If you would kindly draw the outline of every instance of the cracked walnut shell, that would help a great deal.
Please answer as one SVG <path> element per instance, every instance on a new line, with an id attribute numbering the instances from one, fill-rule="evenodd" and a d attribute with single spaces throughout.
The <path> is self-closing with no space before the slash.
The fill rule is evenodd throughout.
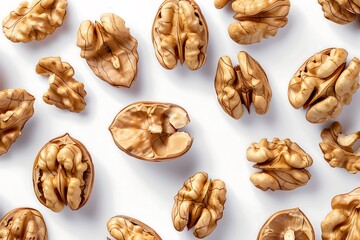
<path id="1" fill-rule="evenodd" d="M 13 240 L 47 240 L 48 238 L 46 226 L 43 217 L 40 212 L 35 209 L 29 208 L 18 208 L 11 211 L 4 216 L 0 222 L 0 239 Z"/>
<path id="2" fill-rule="evenodd" d="M 16 10 L 11 12 L 3 21 L 3 31 L 6 37 L 13 42 L 28 42 L 34 40 L 42 40 L 48 35 L 54 32 L 56 28 L 62 25 L 66 14 L 67 0 L 35 0 L 30 3 L 27 1 L 22 2 Z"/>
<path id="3" fill-rule="evenodd" d="M 353 95 L 359 87 L 360 60 L 355 57 L 346 66 L 346 60 L 348 55 L 347 51 L 341 48 L 329 48 L 317 53 L 308 59 L 300 68 L 289 82 L 288 93 L 289 100 L 292 106 L 297 109 L 303 107 L 304 109 L 309 108 L 306 114 L 306 118 L 309 122 L 318 123 L 326 121 L 339 115 L 344 105 L 350 104 Z"/>
<path id="4" fill-rule="evenodd" d="M 237 120 L 242 116 L 244 111 L 242 105 L 243 103 L 249 113 L 250 111 L 250 106 L 253 102 L 256 113 L 263 115 L 268 111 L 272 96 L 272 92 L 265 72 L 258 62 L 245 52 L 241 51 L 238 56 L 239 65 L 233 66 L 230 57 L 224 56 L 219 59 L 215 80 L 215 87 L 218 100 L 224 111 Z"/>
<path id="5" fill-rule="evenodd" d="M 36 157 L 33 168 L 33 184 L 35 193 L 39 201 L 45 206 L 55 212 L 60 212 L 67 204 L 73 211 L 81 208 L 89 199 L 92 189 L 94 177 L 94 169 L 91 157 L 89 153 L 83 144 L 69 135 L 69 133 L 52 140 L 42 148 Z"/>
<path id="6" fill-rule="evenodd" d="M 84 89 L 84 84 L 77 81 L 72 77 L 75 73 L 71 65 L 65 62 L 62 62 L 60 57 L 47 57 L 40 60 L 36 67 L 36 72 L 42 75 L 49 76 L 50 87 L 47 92 L 43 95 L 43 100 L 47 103 L 55 106 L 61 109 L 66 109 L 73 112 L 81 112 L 85 108 L 86 104 L 84 99 L 86 92 Z"/>
<path id="7" fill-rule="evenodd" d="M 272 142 L 268 142 L 264 137 L 259 143 L 254 143 L 247 149 L 246 156 L 249 161 L 257 163 L 253 167 L 262 170 L 262 172 L 253 173 L 250 178 L 251 181 L 255 186 L 264 191 L 269 189 L 273 190 L 292 190 L 306 184 L 312 175 L 304 168 L 311 166 L 313 162 L 312 158 L 302 149 L 295 143 L 288 139 L 282 140 L 274 138 Z"/>
<path id="8" fill-rule="evenodd" d="M 119 215 L 121 216 L 115 216 L 110 219 L 107 224 L 107 228 L 111 236 L 117 240 L 131 240 L 135 239 L 148 240 L 161 240 L 161 237 L 150 227 L 144 223 L 136 219 L 130 217 Z M 109 240 L 111 238 L 106 238 Z"/>
<path id="9" fill-rule="evenodd" d="M 360 148 L 356 149 L 358 150 L 353 149 L 354 144 L 360 139 L 360 131 L 356 132 L 352 134 L 348 135 L 343 134 L 341 126 L 339 122 L 334 122 L 329 129 L 324 129 L 321 133 L 322 142 L 320 143 L 320 147 L 324 155 L 325 160 L 329 163 L 331 167 L 336 167 L 345 168 L 348 172 L 353 173 L 357 173 L 360 169 Z"/>
<path id="10" fill-rule="evenodd" d="M 318 0 L 319 3 L 322 7 L 322 9 L 324 13 L 325 18 L 339 24 L 347 24 L 354 21 L 356 19 L 357 15 L 360 15 L 360 1 L 358 0 Z"/>
<path id="11" fill-rule="evenodd" d="M 8 89 L 0 91 L 0 155 L 6 153 L 11 146 L 17 139 L 21 135 L 23 127 L 26 123 L 32 116 L 34 112 L 33 103 L 34 105 L 35 98 L 24 89 Z"/>
<path id="12" fill-rule="evenodd" d="M 172 69 L 177 65 L 178 59 L 182 65 L 185 62 L 190 70 L 196 70 L 205 64 L 207 56 L 206 53 L 208 42 L 208 29 L 206 21 L 197 3 L 193 0 L 165 0 L 160 6 L 153 23 L 152 32 L 152 39 L 157 59 L 162 66 L 167 69 Z"/>
<path id="13" fill-rule="evenodd" d="M 137 76 L 138 66 L 137 66 L 139 58 L 137 50 L 138 42 L 130 33 L 130 29 L 125 26 L 125 21 L 117 15 L 110 13 L 106 13 L 101 16 L 100 23 L 96 21 L 94 23 L 89 20 L 80 24 L 77 35 L 77 46 L 81 48 L 81 57 L 85 58 L 92 71 L 101 79 L 115 87 L 130 87 Z"/>
<path id="14" fill-rule="evenodd" d="M 211 234 L 217 226 L 217 221 L 222 218 L 226 199 L 226 187 L 224 182 L 218 179 L 214 180 L 209 179 L 207 173 L 203 172 L 198 172 L 187 180 L 174 198 L 174 205 L 172 211 L 172 219 L 174 227 L 177 231 L 181 231 L 186 227 L 189 229 L 194 228 L 194 236 L 198 238 L 203 238 Z"/>
<path id="15" fill-rule="evenodd" d="M 193 139 L 188 133 L 177 131 L 184 127 L 190 122 L 190 118 L 185 110 L 179 106 L 171 103 L 147 102 L 137 102 L 126 107 L 119 112 L 114 119 L 109 128 L 115 143 L 120 149 L 131 156 L 144 160 L 156 162 L 178 157 L 186 153 L 191 147 Z"/>

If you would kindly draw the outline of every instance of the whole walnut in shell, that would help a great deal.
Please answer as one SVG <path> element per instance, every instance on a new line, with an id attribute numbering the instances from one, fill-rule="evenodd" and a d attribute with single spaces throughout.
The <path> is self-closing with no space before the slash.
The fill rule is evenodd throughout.
<path id="1" fill-rule="evenodd" d="M 318 0 L 319 3 L 322 7 L 323 12 L 324 10 L 324 15 L 327 19 L 339 24 L 347 24 L 355 20 L 356 18 L 360 13 L 360 1 L 358 0 Z"/>

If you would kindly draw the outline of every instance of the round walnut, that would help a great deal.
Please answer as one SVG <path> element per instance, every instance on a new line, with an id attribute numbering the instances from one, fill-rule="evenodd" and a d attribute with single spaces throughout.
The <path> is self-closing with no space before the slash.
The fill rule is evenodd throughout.
<path id="1" fill-rule="evenodd" d="M 165 0 L 160 6 L 153 23 L 152 32 L 152 38 L 156 56 L 160 64 L 167 69 L 174 69 L 179 59 L 181 64 L 186 63 L 189 69 L 194 70 L 198 69 L 205 64 L 207 56 L 206 51 L 208 43 L 208 30 L 206 21 L 197 3 L 193 0 Z"/>
<path id="2" fill-rule="evenodd" d="M 360 13 L 360 1 L 358 0 L 318 0 L 319 3 L 322 7 L 322 9 L 324 13 L 325 18 L 339 24 L 347 24 L 354 21 L 356 18 Z"/>
<path id="3" fill-rule="evenodd" d="M 45 206 L 55 212 L 60 212 L 67 204 L 73 211 L 81 208 L 88 200 L 92 191 L 94 176 L 94 169 L 91 157 L 89 153 L 83 144 L 69 135 L 69 133 L 52 140 L 42 148 L 36 157 L 33 168 L 33 184 L 35 193 L 39 201 Z"/>
<path id="4" fill-rule="evenodd" d="M 308 59 L 300 68 L 289 82 L 288 93 L 289 100 L 292 106 L 297 109 L 303 107 L 304 109 L 309 108 L 306 115 L 306 119 L 310 122 L 315 123 L 323 122 L 336 117 L 340 114 L 344 105 L 350 104 L 353 95 L 357 90 L 359 86 L 358 82 L 360 69 L 360 60 L 355 57 L 346 65 L 346 60 L 348 55 L 347 51 L 341 48 L 329 48 L 317 53 Z"/>
<path id="5" fill-rule="evenodd" d="M 313 162 L 312 158 L 302 149 L 295 143 L 288 139 L 282 140 L 274 138 L 272 142 L 268 142 L 264 137 L 259 143 L 254 143 L 247 149 L 246 156 L 249 161 L 257 163 L 253 167 L 262 170 L 262 172 L 254 173 L 251 175 L 250 180 L 255 186 L 264 191 L 269 189 L 273 190 L 292 190 L 306 184 L 312 175 L 304 168 L 311 166 Z"/>
<path id="6" fill-rule="evenodd" d="M 188 114 L 183 108 L 177 105 L 169 103 L 149 102 L 137 102 L 126 107 L 117 114 L 109 128 L 115 143 L 120 149 L 131 156 L 144 160 L 155 162 L 179 157 L 187 152 L 191 147 L 193 139 L 188 133 L 178 131 L 187 125 L 190 121 Z"/>

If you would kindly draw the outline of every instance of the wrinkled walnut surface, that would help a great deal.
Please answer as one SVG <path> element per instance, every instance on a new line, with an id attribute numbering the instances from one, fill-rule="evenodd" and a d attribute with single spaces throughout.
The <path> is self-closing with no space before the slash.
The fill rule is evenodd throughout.
<path id="1" fill-rule="evenodd" d="M 36 67 L 36 71 L 37 73 L 45 76 L 49 76 L 50 87 L 47 92 L 43 95 L 43 100 L 47 103 L 55 106 L 61 109 L 66 109 L 73 112 L 81 112 L 85 108 L 86 104 L 84 97 L 86 96 L 86 92 L 84 89 L 84 84 L 75 80 L 72 76 L 75 74 L 74 70 L 68 62 L 62 62 L 60 57 L 48 57 L 46 58 L 42 58 L 38 63 Z"/>
<path id="2" fill-rule="evenodd" d="M 44 221 L 43 217 L 40 212 L 34 209 L 30 208 L 18 208 L 11 211 L 4 216 L 0 222 L 0 239 L 9 240 L 48 240 L 46 225 Z"/>
<path id="3" fill-rule="evenodd" d="M 314 230 L 309 220 L 303 212 L 298 208 L 294 208 L 280 211 L 275 213 L 271 216 L 269 218 L 262 227 L 257 237 L 257 240 L 275 240 L 273 239 L 282 240 L 315 240 Z"/>
<path id="4" fill-rule="evenodd" d="M 319 3 L 322 7 L 322 9 L 324 13 L 325 18 L 339 24 L 347 24 L 355 20 L 358 14 L 359 16 L 360 12 L 360 1 L 358 0 L 318 0 Z"/>
<path id="5" fill-rule="evenodd" d="M 336 117 L 340 114 L 344 105 L 350 104 L 353 95 L 359 87 L 358 78 L 359 80 L 360 64 L 359 59 L 355 57 L 346 65 L 346 60 L 348 55 L 347 51 L 341 48 L 329 48 L 317 53 L 308 59 L 300 68 L 290 81 L 288 89 L 288 98 L 292 106 L 297 109 L 303 107 L 304 109 L 309 108 L 306 114 L 306 118 L 309 122 L 316 123 L 323 122 Z"/>
<path id="6" fill-rule="evenodd" d="M 0 91 L 0 155 L 6 153 L 10 147 L 16 140 L 21 134 L 21 132 L 24 126 L 34 113 L 34 109 L 33 105 L 35 100 L 35 98 L 24 89 L 8 89 Z"/>
<path id="7" fill-rule="evenodd" d="M 218 179 L 214 180 L 209 179 L 207 173 L 203 172 L 198 172 L 187 180 L 174 198 L 174 205 L 172 211 L 172 219 L 174 227 L 177 231 L 181 231 L 186 227 L 189 229 L 194 228 L 194 236 L 198 238 L 203 238 L 211 234 L 217 226 L 217 221 L 222 218 L 226 199 L 226 187 L 224 182 Z"/>
<path id="8" fill-rule="evenodd" d="M 125 26 L 125 21 L 120 17 L 111 13 L 106 13 L 101 16 L 100 23 L 96 21 L 94 23 L 89 20 L 82 23 L 78 29 L 77 38 L 77 46 L 81 48 L 81 57 L 85 58 L 92 71 L 101 79 L 115 87 L 125 87 L 129 88 L 136 78 L 138 70 L 138 66 L 137 66 L 139 58 L 137 50 L 138 42 L 130 33 L 130 29 Z"/>
<path id="9" fill-rule="evenodd" d="M 111 236 L 117 240 L 161 240 L 161 237 L 150 227 L 144 223 L 136 219 L 129 217 L 120 215 L 113 217 L 108 221 L 107 226 L 109 232 Z M 106 238 L 109 240 L 111 238 Z"/>
<path id="10" fill-rule="evenodd" d="M 331 202 L 332 210 L 325 218 L 323 222 L 321 223 L 322 237 L 323 240 L 353 240 L 360 239 L 360 235 L 359 216 L 360 209 L 359 205 L 360 199 L 360 188 L 355 188 L 352 192 L 345 194 L 341 194 L 334 197 Z"/>
<path id="11" fill-rule="evenodd" d="M 238 56 L 239 65 L 233 66 L 230 57 L 224 56 L 219 59 L 215 80 L 215 87 L 218 100 L 224 111 L 237 120 L 242 116 L 244 111 L 242 105 L 243 103 L 249 113 L 250 111 L 250 106 L 253 102 L 256 113 L 264 115 L 268 110 L 272 96 L 272 92 L 265 72 L 258 62 L 245 52 L 241 51 Z"/>
<path id="12" fill-rule="evenodd" d="M 52 140 L 42 148 L 36 157 L 33 168 L 33 184 L 35 193 L 39 201 L 45 206 L 55 212 L 60 212 L 66 204 L 73 210 L 79 209 L 86 203 L 90 196 L 92 189 L 94 177 L 94 169 L 90 154 L 82 143 L 66 134 Z"/>
<path id="13" fill-rule="evenodd" d="M 273 190 L 291 190 L 305 185 L 312 175 L 304 168 L 311 166 L 313 162 L 312 158 L 302 149 L 295 143 L 288 139 L 282 140 L 274 138 L 272 142 L 268 142 L 264 137 L 259 143 L 254 143 L 247 149 L 246 156 L 249 161 L 257 163 L 253 167 L 262 170 L 262 172 L 253 173 L 250 178 L 251 181 L 255 186 L 264 191 L 269 189 Z"/>
<path id="14" fill-rule="evenodd" d="M 339 122 L 334 122 L 329 129 L 324 129 L 321 133 L 322 142 L 320 143 L 320 147 L 324 155 L 325 160 L 329 163 L 331 167 L 336 167 L 345 168 L 348 172 L 353 173 L 357 173 L 360 169 L 360 148 L 356 149 L 357 150 L 353 149 L 353 145 L 360 139 L 360 131 L 347 135 L 343 134 L 341 126 Z"/>
<path id="15" fill-rule="evenodd" d="M 48 35 L 54 32 L 56 28 L 62 25 L 66 14 L 67 0 L 34 0 L 30 3 L 27 1 L 22 2 L 16 10 L 11 12 L 3 21 L 3 31 L 6 37 L 13 42 L 28 42 L 34 40 L 42 40 Z"/>
<path id="16" fill-rule="evenodd" d="M 152 32 L 152 38 L 156 56 L 160 64 L 167 69 L 173 69 L 179 60 L 181 64 L 186 63 L 189 69 L 194 70 L 198 69 L 205 64 L 207 56 L 206 53 L 208 42 L 208 29 L 206 21 L 197 3 L 193 0 L 165 0 L 160 6 L 153 23 Z"/>
<path id="17" fill-rule="evenodd" d="M 178 157 L 186 153 L 191 147 L 193 139 L 188 133 L 177 131 L 184 127 L 191 121 L 185 109 L 177 105 L 169 103 L 147 102 L 138 102 L 130 105 L 121 110 L 116 116 L 110 126 L 109 129 L 117 146 L 123 151 L 131 156 L 144 160 L 151 161 L 161 161 Z"/>

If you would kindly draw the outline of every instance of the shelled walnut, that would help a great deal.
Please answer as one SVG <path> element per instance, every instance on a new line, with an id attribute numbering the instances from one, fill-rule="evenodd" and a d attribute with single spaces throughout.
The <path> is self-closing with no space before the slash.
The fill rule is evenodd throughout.
<path id="1" fill-rule="evenodd" d="M 24 89 L 8 89 L 0 91 L 0 155 L 6 153 L 11 146 L 17 139 L 21 135 L 23 127 L 26 123 L 32 116 L 34 112 L 33 103 L 34 105 L 35 98 Z"/>
<path id="2" fill-rule="evenodd" d="M 33 40 L 42 40 L 48 35 L 53 33 L 57 27 L 62 26 L 66 14 L 67 0 L 34 0 L 30 3 L 26 1 L 22 2 L 16 10 L 11 12 L 2 22 L 3 27 L 3 31 L 6 37 L 13 42 L 29 42 Z"/>
<path id="3" fill-rule="evenodd" d="M 219 59 L 215 80 L 215 87 L 218 100 L 224 111 L 237 120 L 242 116 L 244 111 L 242 105 L 243 103 L 250 114 L 250 106 L 253 102 L 256 113 L 263 115 L 268 111 L 272 96 L 272 92 L 265 72 L 258 62 L 245 52 L 242 51 L 238 53 L 239 65 L 233 66 L 230 57 L 224 56 Z"/>
<path id="4" fill-rule="evenodd" d="M 85 58 L 92 71 L 101 79 L 115 87 L 130 87 L 136 78 L 138 70 L 138 66 L 137 66 L 139 58 L 137 50 L 138 42 L 130 33 L 130 29 L 125 26 L 125 21 L 120 17 L 112 13 L 106 13 L 101 16 L 100 23 L 96 21 L 94 23 L 89 20 L 80 24 L 77 35 L 77 45 L 81 50 L 81 57 Z"/>
<path id="5" fill-rule="evenodd" d="M 357 15 L 360 15 L 360 2 L 357 0 L 318 0 L 319 3 L 322 7 L 322 9 L 324 13 L 325 18 L 339 24 L 347 24 L 354 21 L 356 19 Z"/>
<path id="6" fill-rule="evenodd" d="M 253 167 L 262 170 L 262 172 L 252 174 L 250 178 L 251 182 L 257 187 L 264 191 L 269 189 L 273 190 L 292 190 L 306 184 L 312 175 L 304 168 L 311 166 L 313 162 L 312 158 L 302 149 L 295 143 L 288 139 L 282 140 L 274 138 L 272 142 L 268 142 L 264 137 L 259 143 L 254 143 L 247 149 L 246 156 L 249 161 L 257 163 Z"/>
<path id="7" fill-rule="evenodd" d="M 190 122 L 190 118 L 185 110 L 179 106 L 171 103 L 147 102 L 138 102 L 129 105 L 119 112 L 114 119 L 109 128 L 115 143 L 120 149 L 131 156 L 144 160 L 155 162 L 178 157 L 186 153 L 191 147 L 193 139 L 187 132 L 179 132 L 179 129 L 183 128 Z"/>
<path id="8" fill-rule="evenodd" d="M 50 76 L 49 79 L 50 87 L 47 92 L 43 96 L 43 101 L 51 105 L 54 105 L 61 109 L 66 109 L 73 112 L 81 112 L 85 108 L 86 104 L 84 99 L 86 92 L 84 89 L 84 84 L 75 80 L 72 76 L 75 74 L 74 70 L 69 63 L 61 61 L 61 58 L 57 56 L 58 57 L 52 57 L 42 58 L 38 63 L 36 67 L 36 72 L 41 75 Z"/>
<path id="9" fill-rule="evenodd" d="M 292 240 L 315 240 L 314 230 L 309 220 L 303 212 L 298 208 L 294 208 L 280 211 L 273 214 L 265 223 L 262 227 L 257 237 L 257 240 L 271 240 L 275 239 Z"/>
<path id="10" fill-rule="evenodd" d="M 307 121 L 314 123 L 320 123 L 336 117 L 340 114 L 344 105 L 350 104 L 353 95 L 359 87 L 360 60 L 354 57 L 346 67 L 346 61 L 348 54 L 346 50 L 341 48 L 329 48 L 317 53 L 308 59 L 300 68 L 289 82 L 288 93 L 289 100 L 292 106 L 297 109 L 303 107 L 304 109 L 309 108 L 306 115 Z"/>
<path id="11" fill-rule="evenodd" d="M 18 208 L 11 211 L 4 216 L 0 222 L 0 239 L 13 240 L 47 240 L 48 238 L 46 226 L 43 217 L 40 212 L 35 209 L 29 208 Z"/>
<path id="12" fill-rule="evenodd" d="M 208 44 L 208 29 L 206 21 L 200 9 L 200 8 L 194 0 L 165 0 L 160 6 L 153 23 L 152 32 L 152 39 L 157 59 L 162 66 L 167 69 L 172 69 L 177 65 L 178 59 L 182 65 L 185 62 L 190 70 L 196 70 L 205 64 L 207 56 L 206 52 Z"/>
<path id="13" fill-rule="evenodd" d="M 198 172 L 187 180 L 174 198 L 174 205 L 172 211 L 172 219 L 174 227 L 178 231 L 182 231 L 186 226 L 189 230 L 194 227 L 194 236 L 198 238 L 203 238 L 211 234 L 217 226 L 217 221 L 222 218 L 226 199 L 226 187 L 224 182 L 218 179 L 214 180 L 209 179 L 207 173 L 203 172 Z"/>
<path id="14" fill-rule="evenodd" d="M 353 149 L 353 145 L 360 139 L 360 131 L 354 133 L 349 135 L 342 134 L 342 128 L 339 122 L 334 122 L 329 129 L 324 129 L 321 133 L 322 142 L 320 143 L 320 147 L 324 155 L 325 160 L 329 163 L 331 167 L 336 167 L 345 168 L 348 172 L 353 173 L 357 173 L 360 169 L 360 147 L 356 150 Z"/>
<path id="15" fill-rule="evenodd" d="M 42 148 L 36 157 L 33 168 L 33 185 L 35 193 L 39 201 L 45 206 L 55 212 L 60 212 L 66 204 L 73 210 L 77 210 L 83 206 L 89 199 L 92 189 L 94 177 L 94 169 L 90 154 L 82 143 L 66 134 L 52 140 Z"/>
<path id="16" fill-rule="evenodd" d="M 358 222 L 360 209 L 359 205 L 360 199 L 360 188 L 355 188 L 352 192 L 344 194 L 340 194 L 334 197 L 331 202 L 332 210 L 325 218 L 323 222 L 321 223 L 322 237 L 323 240 L 337 240 L 341 239 L 352 240 L 360 239 L 360 228 Z"/>
<path id="17" fill-rule="evenodd" d="M 130 240 L 134 239 L 149 240 L 162 240 L 160 236 L 150 227 L 144 223 L 136 219 L 130 217 L 119 215 L 121 216 L 115 216 L 110 219 L 107 224 L 107 228 L 111 236 L 117 240 Z M 109 240 L 111 238 L 106 238 Z"/>

